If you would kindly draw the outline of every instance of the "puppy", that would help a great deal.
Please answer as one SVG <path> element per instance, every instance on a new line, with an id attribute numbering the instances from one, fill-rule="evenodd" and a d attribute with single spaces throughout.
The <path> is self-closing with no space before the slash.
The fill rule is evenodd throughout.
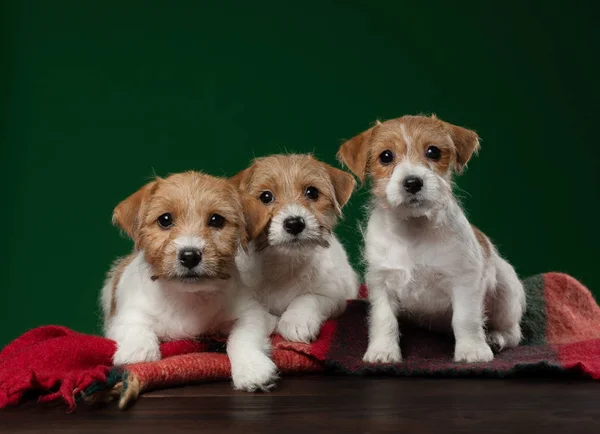
<path id="1" fill-rule="evenodd" d="M 454 359 L 460 362 L 485 362 L 494 359 L 490 344 L 499 350 L 518 345 L 521 339 L 520 321 L 525 307 L 524 290 L 512 266 L 500 257 L 490 240 L 480 231 L 469 223 L 452 192 L 452 173 L 461 172 L 480 144 L 475 132 L 441 121 L 435 117 L 405 116 L 376 125 L 341 145 L 338 156 L 360 179 L 371 178 L 374 199 L 365 234 L 366 279 L 371 304 L 368 348 L 364 357 L 365 362 L 383 363 L 400 362 L 401 356 L 397 315 L 433 328 L 452 330 L 456 341 Z"/>
<path id="2" fill-rule="evenodd" d="M 238 254 L 237 261 L 243 278 L 277 321 L 277 332 L 287 340 L 299 342 L 311 342 L 317 337 L 324 321 L 342 313 L 345 309 L 347 299 L 355 298 L 357 291 L 357 277 L 348 260 L 345 250 L 332 232 L 334 225 L 341 214 L 341 209 L 352 193 L 355 183 L 352 175 L 323 163 L 308 155 L 275 155 L 255 160 L 250 167 L 236 175 L 232 180 L 243 192 L 247 193 L 270 214 L 271 219 L 263 234 L 249 245 L 249 254 Z"/>
<path id="3" fill-rule="evenodd" d="M 231 360 L 234 388 L 250 391 L 270 389 L 274 385 L 277 369 L 268 356 L 270 328 L 268 313 L 242 285 L 235 264 L 235 256 L 239 246 L 244 246 L 267 223 L 268 215 L 252 200 L 244 200 L 235 187 L 226 180 L 195 172 L 186 172 L 150 182 L 115 208 L 113 219 L 135 242 L 134 252 L 116 262 L 109 274 L 101 295 L 106 336 L 116 341 L 118 347 L 113 360 L 115 365 L 160 360 L 159 342 L 197 337 L 204 334 L 229 333 L 227 352 Z"/>

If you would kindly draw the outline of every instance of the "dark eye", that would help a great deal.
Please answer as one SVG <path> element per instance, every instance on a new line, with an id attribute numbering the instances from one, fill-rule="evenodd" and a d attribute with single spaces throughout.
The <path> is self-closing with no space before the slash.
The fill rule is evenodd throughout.
<path id="1" fill-rule="evenodd" d="M 218 214 L 215 213 L 210 216 L 209 220 L 208 225 L 217 228 L 221 228 L 224 226 L 225 222 L 225 218 L 222 216 Z"/>
<path id="2" fill-rule="evenodd" d="M 306 197 L 312 200 L 314 200 L 318 199 L 319 195 L 319 193 L 318 189 L 312 186 L 310 186 L 306 189 L 305 193 Z"/>
<path id="3" fill-rule="evenodd" d="M 263 204 L 268 204 L 274 201 L 274 197 L 271 191 L 270 191 L 267 190 L 262 192 L 259 198 Z"/>
<path id="4" fill-rule="evenodd" d="M 169 228 L 174 225 L 172 216 L 170 213 L 166 213 L 158 217 L 157 221 L 160 227 L 165 228 Z"/>
<path id="5" fill-rule="evenodd" d="M 438 147 L 434 146 L 429 146 L 427 149 L 425 154 L 428 159 L 436 161 L 440 159 L 441 157 L 441 151 Z"/>
<path id="6" fill-rule="evenodd" d="M 385 150 L 380 154 L 379 159 L 382 164 L 388 164 L 392 162 L 394 158 L 394 154 L 389 150 Z"/>

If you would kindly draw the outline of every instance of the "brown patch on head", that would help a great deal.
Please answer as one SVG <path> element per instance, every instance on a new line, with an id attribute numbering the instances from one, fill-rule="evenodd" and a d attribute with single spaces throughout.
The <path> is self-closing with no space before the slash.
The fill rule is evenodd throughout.
<path id="1" fill-rule="evenodd" d="M 152 266 L 154 274 L 159 277 L 174 278 L 178 276 L 178 263 L 177 256 L 179 248 L 175 241 L 181 244 L 182 237 L 199 240 L 203 245 L 201 267 L 207 276 L 227 278 L 240 242 L 246 237 L 246 223 L 242 201 L 238 192 L 227 180 L 196 172 L 188 172 L 169 176 L 152 182 L 119 204 L 115 210 L 115 220 L 133 239 L 137 248 L 144 251 L 147 262 Z M 167 213 L 171 215 L 173 225 L 167 229 L 158 225 L 158 218 Z M 224 223 L 222 227 L 211 226 L 210 219 L 215 214 L 224 217 Z"/>
<path id="2" fill-rule="evenodd" d="M 492 251 L 492 246 L 491 242 L 487 236 L 481 232 L 478 228 L 473 225 L 471 225 L 473 231 L 477 240 L 481 247 L 484 257 L 486 260 L 490 258 Z"/>
<path id="3" fill-rule="evenodd" d="M 390 120 L 380 123 L 343 144 L 340 149 L 338 155 L 341 159 L 361 180 L 368 174 L 374 181 L 374 194 L 383 195 L 385 187 L 396 165 L 407 159 L 411 162 L 425 165 L 442 177 L 449 178 L 453 169 L 461 171 L 464 166 L 479 146 L 478 136 L 475 132 L 449 124 L 435 117 L 415 116 L 405 116 Z M 428 158 L 427 151 L 432 146 L 440 150 L 439 160 Z M 384 152 L 391 154 L 391 161 L 383 162 L 380 158 Z"/>
<path id="4" fill-rule="evenodd" d="M 256 159 L 251 166 L 231 178 L 231 182 L 256 200 L 267 211 L 271 217 L 288 205 L 297 204 L 302 206 L 313 213 L 324 231 L 330 233 L 342 208 L 348 200 L 354 188 L 355 182 L 351 174 L 335 168 L 317 160 L 310 155 L 290 154 L 292 155 L 274 155 Z M 271 203 L 265 204 L 260 201 L 260 197 L 266 191 L 271 192 L 274 198 Z M 318 196 L 315 200 L 307 197 L 307 190 L 310 186 L 318 191 Z"/>

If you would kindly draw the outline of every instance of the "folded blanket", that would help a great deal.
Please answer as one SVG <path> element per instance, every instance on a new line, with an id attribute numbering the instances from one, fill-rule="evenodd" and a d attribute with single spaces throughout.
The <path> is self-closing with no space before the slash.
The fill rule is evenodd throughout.
<path id="1" fill-rule="evenodd" d="M 273 357 L 282 374 L 310 372 L 323 372 L 353 375 L 383 374 L 405 376 L 475 376 L 498 377 L 566 374 L 600 380 L 600 309 L 589 291 L 572 277 L 557 272 L 530 277 L 524 281 L 527 297 L 527 309 L 522 322 L 524 340 L 522 346 L 501 352 L 489 363 L 456 363 L 452 361 L 454 342 L 451 336 L 431 332 L 420 328 L 403 326 L 401 343 L 404 360 L 401 364 L 378 365 L 366 364 L 361 360 L 367 346 L 366 302 L 358 300 L 349 302 L 346 312 L 339 318 L 325 323 L 317 341 L 311 344 L 290 343 L 277 336 L 273 337 Z M 164 343 L 161 348 L 164 359 L 157 362 L 134 364 L 123 369 L 110 367 L 110 361 L 115 349 L 115 343 L 105 338 L 80 334 L 61 327 L 49 326 L 32 330 L 8 345 L 0 354 L 0 407 L 18 403 L 28 391 L 42 392 L 41 402 L 62 398 L 73 410 L 76 397 L 91 402 L 120 396 L 119 407 L 124 408 L 145 391 L 196 382 L 230 379 L 230 367 L 223 340 L 183 341 Z"/>

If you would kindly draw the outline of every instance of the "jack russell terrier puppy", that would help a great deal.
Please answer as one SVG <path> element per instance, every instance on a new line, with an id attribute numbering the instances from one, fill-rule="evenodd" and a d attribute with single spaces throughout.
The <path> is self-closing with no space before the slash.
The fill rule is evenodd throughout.
<path id="1" fill-rule="evenodd" d="M 349 263 L 345 250 L 333 233 L 333 227 L 341 213 L 341 209 L 348 200 L 356 184 L 352 175 L 321 162 L 309 155 L 276 155 L 257 159 L 250 166 L 231 179 L 241 190 L 254 198 L 271 216 L 270 222 L 261 235 L 249 245 L 249 254 L 241 253 L 236 260 L 243 278 L 278 322 L 276 331 L 287 340 L 298 342 L 310 342 L 316 339 L 325 320 L 341 314 L 345 310 L 346 300 L 356 298 L 358 287 L 357 276 Z"/>
<path id="2" fill-rule="evenodd" d="M 105 335 L 117 342 L 117 350 L 113 359 L 115 365 L 154 361 L 161 358 L 159 343 L 163 341 L 194 338 L 204 334 L 228 333 L 227 352 L 231 361 L 234 388 L 249 391 L 268 390 L 274 386 L 277 375 L 276 367 L 269 357 L 269 336 L 273 329 L 269 314 L 241 283 L 234 259 L 239 246 L 246 245 L 268 221 L 268 215 L 254 201 L 243 197 L 228 180 L 194 172 L 186 172 L 150 182 L 118 205 L 114 210 L 113 221 L 135 241 L 135 249 L 130 255 L 116 261 L 102 290 L 101 302 L 104 313 Z"/>
<path id="3" fill-rule="evenodd" d="M 496 350 L 517 346 L 521 339 L 520 321 L 525 307 L 524 289 L 513 267 L 499 255 L 491 241 L 480 231 L 469 223 L 452 191 L 452 175 L 454 171 L 460 173 L 479 146 L 479 139 L 475 132 L 442 121 L 434 116 L 405 116 L 375 125 L 342 145 L 338 154 L 343 163 L 362 180 L 371 177 L 374 199 L 365 234 L 366 279 L 370 301 L 369 342 L 364 361 L 375 363 L 401 362 L 398 316 L 432 328 L 452 330 L 456 341 L 454 359 L 458 362 L 486 362 L 493 359 L 492 345 Z"/>

